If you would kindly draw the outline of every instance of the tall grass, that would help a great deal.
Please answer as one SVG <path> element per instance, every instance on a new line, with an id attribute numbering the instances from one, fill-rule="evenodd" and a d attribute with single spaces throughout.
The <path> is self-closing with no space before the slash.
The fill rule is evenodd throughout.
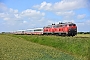
<path id="1" fill-rule="evenodd" d="M 28 36 L 27 35 L 25 36 L 24 34 L 23 36 L 19 35 L 18 36 L 16 35 L 15 36 L 13 35 L 12 36 L 8 36 L 8 35 L 0 35 L 0 60 L 77 60 L 77 59 L 79 60 L 78 58 L 76 58 L 74 56 L 71 56 L 71 55 L 64 53 L 61 51 L 52 47 L 49 47 L 49 46 L 43 46 L 47 44 L 49 45 L 50 41 L 48 43 L 45 42 L 45 39 L 49 40 L 49 39 L 52 39 L 52 38 L 50 38 L 49 36 L 46 36 L 47 38 L 45 38 L 45 36 L 44 37 L 43 36 Z M 41 45 L 36 43 L 32 43 L 32 42 L 30 42 L 31 39 L 33 41 L 32 39 L 34 39 L 34 42 L 38 42 L 37 39 L 39 39 L 40 40 L 39 42 L 41 43 L 44 43 L 45 42 L 45 44 L 44 45 Z M 44 40 L 44 41 L 41 41 L 41 40 Z M 12 36 L 14 36 L 13 38 Z M 46 39 L 49 38 L 49 39 Z M 37 37 L 37 38 L 36 37 Z M 27 41 L 28 40 L 28 41 Z M 53 42 L 53 41 L 52 42 Z"/>
<path id="2" fill-rule="evenodd" d="M 78 35 L 74 37 L 67 37 L 53 36 L 42 36 L 32 35 L 34 36 L 30 35 L 13 35 L 16 37 L 25 39 L 25 40 L 33 42 L 38 43 L 42 45 L 45 45 L 53 47 L 62 51 L 66 53 L 69 53 L 71 55 L 85 59 L 89 58 L 87 57 L 88 55 L 88 49 L 90 42 L 90 35 L 84 35 L 86 36 L 82 35 Z"/>

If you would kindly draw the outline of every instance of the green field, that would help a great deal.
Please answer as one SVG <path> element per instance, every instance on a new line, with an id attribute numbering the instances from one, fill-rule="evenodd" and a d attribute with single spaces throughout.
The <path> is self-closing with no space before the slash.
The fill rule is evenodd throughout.
<path id="1" fill-rule="evenodd" d="M 5 35 L 0 35 L 0 60 L 88 60 L 89 54 L 89 49 L 90 51 L 89 47 L 90 41 L 90 36 L 89 34 L 85 34 L 84 36 L 84 34 L 80 35 L 80 34 L 74 37 L 69 37 L 53 36 L 44 36 L 38 35 L 40 36 L 36 35 L 9 35 L 5 34 L 7 35 L 3 34 Z"/>

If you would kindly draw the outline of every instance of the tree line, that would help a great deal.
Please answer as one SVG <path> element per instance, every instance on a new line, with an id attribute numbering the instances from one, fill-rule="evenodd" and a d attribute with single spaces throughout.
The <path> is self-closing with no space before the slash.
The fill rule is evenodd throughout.
<path id="1" fill-rule="evenodd" d="M 90 34 L 90 32 L 78 32 L 78 34 Z"/>

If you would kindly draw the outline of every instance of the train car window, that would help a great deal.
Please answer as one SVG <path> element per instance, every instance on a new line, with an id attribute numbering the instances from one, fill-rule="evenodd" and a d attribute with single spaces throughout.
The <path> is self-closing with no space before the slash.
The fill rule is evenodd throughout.
<path id="1" fill-rule="evenodd" d="M 27 32 L 32 32 L 34 30 L 27 30 Z"/>
<path id="2" fill-rule="evenodd" d="M 35 29 L 37 30 L 33 30 L 36 31 L 42 31 L 42 29 Z"/>

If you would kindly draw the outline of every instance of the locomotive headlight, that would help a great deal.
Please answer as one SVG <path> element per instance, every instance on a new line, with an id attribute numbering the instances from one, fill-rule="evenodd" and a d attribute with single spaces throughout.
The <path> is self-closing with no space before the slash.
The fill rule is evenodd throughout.
<path id="1" fill-rule="evenodd" d="M 77 31 L 76 28 L 75 31 Z"/>
<path id="2" fill-rule="evenodd" d="M 70 30 L 69 29 L 69 31 L 70 31 Z"/>

